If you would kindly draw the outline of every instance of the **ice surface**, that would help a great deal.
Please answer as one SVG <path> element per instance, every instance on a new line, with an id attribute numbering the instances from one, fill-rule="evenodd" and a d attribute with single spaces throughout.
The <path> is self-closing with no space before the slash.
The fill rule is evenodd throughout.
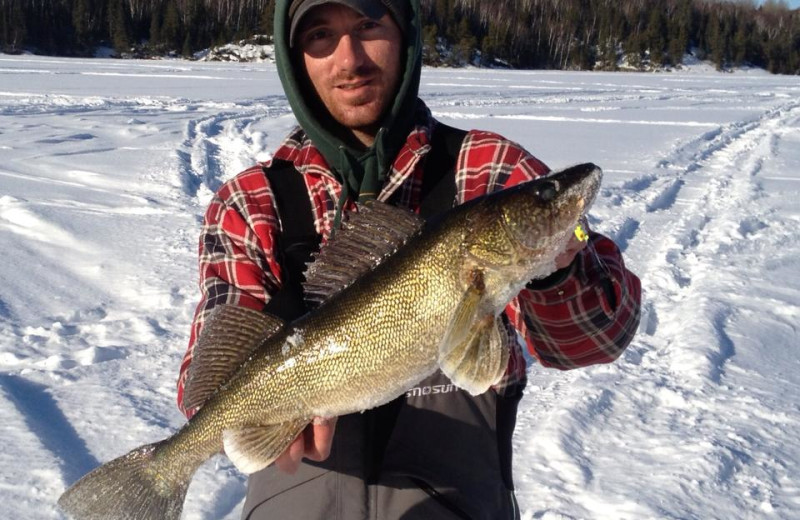
<path id="1" fill-rule="evenodd" d="M 494 130 L 518 141 L 555 169 L 590 160 L 605 168 L 604 188 L 589 218 L 593 227 L 617 239 L 631 268 L 642 277 L 645 293 L 644 315 L 638 337 L 617 364 L 563 373 L 532 366 L 516 432 L 515 474 L 523 519 L 697 518 L 702 519 L 797 518 L 800 513 L 799 385 L 800 261 L 800 84 L 795 77 L 772 76 L 755 70 L 720 74 L 699 65 L 684 71 L 658 74 L 460 70 L 424 70 L 421 94 L 437 116 L 449 124 Z M 0 330 L 0 407 L 3 441 L 0 447 L 0 518 L 60 519 L 53 505 L 62 490 L 89 469 L 136 446 L 163 438 L 184 422 L 174 403 L 175 381 L 196 299 L 196 246 L 200 219 L 211 194 L 222 182 L 274 149 L 294 123 L 273 65 L 0 56 Z M 203 467 L 190 488 L 185 519 L 238 519 L 245 479 L 220 457 Z"/>

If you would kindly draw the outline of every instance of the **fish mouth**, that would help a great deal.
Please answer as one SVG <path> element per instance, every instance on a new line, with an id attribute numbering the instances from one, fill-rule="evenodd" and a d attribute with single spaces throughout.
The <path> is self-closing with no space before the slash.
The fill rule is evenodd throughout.
<path id="1" fill-rule="evenodd" d="M 597 177 L 597 184 L 599 184 L 602 174 L 601 168 L 592 163 L 584 163 L 556 172 L 540 177 L 541 180 L 547 180 L 555 184 L 557 191 L 562 192 L 576 185 L 583 183 L 584 180 L 594 175 Z"/>
<path id="2" fill-rule="evenodd" d="M 599 188 L 602 181 L 602 170 L 597 166 L 591 163 L 585 163 L 564 170 L 550 176 L 545 177 L 556 185 L 557 191 L 562 194 L 572 193 L 575 205 L 579 212 L 583 219 L 593 204 L 599 192 Z"/>

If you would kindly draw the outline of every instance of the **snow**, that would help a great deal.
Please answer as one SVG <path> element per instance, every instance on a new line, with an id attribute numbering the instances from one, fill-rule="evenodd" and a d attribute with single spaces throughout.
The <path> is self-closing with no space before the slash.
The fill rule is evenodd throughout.
<path id="1" fill-rule="evenodd" d="M 262 62 L 275 63 L 274 45 L 270 44 L 263 44 L 252 41 L 241 40 L 238 44 L 231 43 L 198 52 L 193 57 L 201 61 L 223 61 L 246 62 Z M 255 40 L 265 40 L 267 37 L 262 37 Z"/>
<path id="2" fill-rule="evenodd" d="M 658 74 L 425 69 L 421 93 L 436 115 L 449 124 L 497 131 L 520 142 L 555 169 L 590 160 L 605 168 L 604 189 L 590 216 L 591 225 L 618 241 L 632 270 L 642 277 L 645 294 L 643 322 L 634 343 L 616 364 L 566 372 L 530 367 L 530 385 L 521 407 L 516 436 L 515 474 L 523 519 L 710 519 L 797 518 L 800 514 L 800 445 L 794 440 L 800 427 L 800 361 L 797 356 L 800 291 L 798 226 L 800 217 L 800 85 L 796 77 L 773 76 L 754 70 L 726 74 L 693 65 L 684 70 Z M 174 405 L 175 381 L 196 299 L 196 242 L 203 209 L 219 184 L 274 149 L 294 123 L 273 64 L 75 59 L 0 55 L 0 285 L 0 468 L 0 518 L 56 519 L 55 501 L 64 488 L 96 465 L 139 445 L 165 437 L 185 422 Z M 221 456 L 202 467 L 191 486 L 184 519 L 238 519 L 246 480 Z"/>

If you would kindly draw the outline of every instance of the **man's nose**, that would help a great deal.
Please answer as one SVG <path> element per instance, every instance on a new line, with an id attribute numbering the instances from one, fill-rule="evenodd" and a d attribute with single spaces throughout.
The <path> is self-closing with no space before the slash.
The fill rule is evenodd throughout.
<path id="1" fill-rule="evenodd" d="M 335 56 L 336 62 L 341 70 L 355 70 L 363 64 L 365 59 L 365 52 L 362 43 L 360 39 L 349 34 L 345 34 L 339 40 L 335 52 Z"/>

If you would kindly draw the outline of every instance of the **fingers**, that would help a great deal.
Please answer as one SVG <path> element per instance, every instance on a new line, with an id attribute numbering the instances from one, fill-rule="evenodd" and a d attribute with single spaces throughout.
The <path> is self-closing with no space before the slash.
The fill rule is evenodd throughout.
<path id="1" fill-rule="evenodd" d="M 303 456 L 305 443 L 304 444 L 304 439 L 305 429 L 298 437 L 294 439 L 287 449 L 274 461 L 279 470 L 288 474 L 294 474 L 298 468 Z"/>
<path id="2" fill-rule="evenodd" d="M 336 417 L 329 419 L 321 418 L 317 418 L 305 429 L 305 457 L 314 461 L 322 461 L 327 459 L 330 454 L 337 418 Z"/>
<path id="3" fill-rule="evenodd" d="M 289 474 L 295 474 L 303 458 L 307 458 L 314 461 L 322 461 L 327 459 L 330 454 L 337 417 L 329 419 L 321 418 L 315 418 L 287 448 L 274 462 L 280 471 Z"/>
<path id="4" fill-rule="evenodd" d="M 580 240 L 574 236 L 572 236 L 565 249 L 556 259 L 556 268 L 561 269 L 569 266 L 572 262 L 577 254 L 587 246 L 587 242 Z"/>

